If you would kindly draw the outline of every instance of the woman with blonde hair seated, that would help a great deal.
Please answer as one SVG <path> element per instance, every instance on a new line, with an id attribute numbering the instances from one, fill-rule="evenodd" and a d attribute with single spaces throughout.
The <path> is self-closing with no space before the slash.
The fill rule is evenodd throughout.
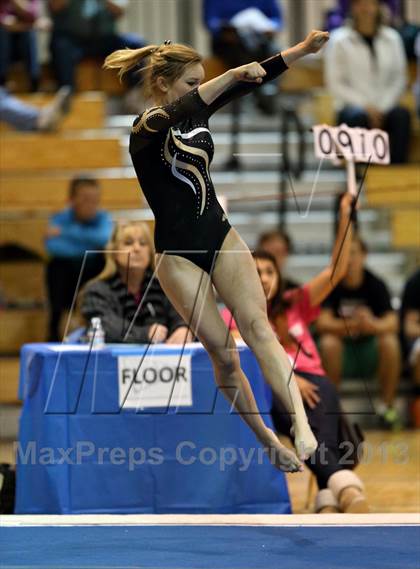
<path id="1" fill-rule="evenodd" d="M 192 335 L 163 292 L 154 273 L 154 249 L 153 242 L 147 223 L 139 221 L 117 222 L 106 250 L 106 263 L 102 272 L 93 280 L 87 284 L 81 296 L 80 305 L 81 313 L 87 324 L 94 317 L 100 317 L 106 342 L 153 343 L 182 343 L 192 340 Z"/>

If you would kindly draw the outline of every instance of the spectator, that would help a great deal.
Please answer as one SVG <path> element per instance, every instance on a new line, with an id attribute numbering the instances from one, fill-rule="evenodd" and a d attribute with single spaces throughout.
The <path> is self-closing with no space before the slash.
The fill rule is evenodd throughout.
<path id="1" fill-rule="evenodd" d="M 97 252 L 106 245 L 112 230 L 112 222 L 108 213 L 99 209 L 100 197 L 100 188 L 96 179 L 85 177 L 77 177 L 72 180 L 69 194 L 70 206 L 64 210 L 54 215 L 50 219 L 46 237 L 46 249 L 51 258 L 47 267 L 47 286 L 50 311 L 48 337 L 49 341 L 58 341 L 60 320 L 64 310 L 69 309 L 72 305 L 78 286 L 97 275 L 102 270 L 104 262 L 102 254 Z M 95 251 L 89 255 L 85 253 L 89 251 Z"/>
<path id="2" fill-rule="evenodd" d="M 390 139 L 390 153 L 392 163 L 405 163 L 408 157 L 410 130 L 410 118 L 409 111 L 399 105 L 399 101 L 406 87 L 407 64 L 402 41 L 397 32 L 391 28 L 380 24 L 379 0 L 351 0 L 351 24 L 336 30 L 331 34 L 330 43 L 326 51 L 325 68 L 327 85 L 333 97 L 336 110 L 338 123 L 344 123 L 351 127 L 380 128 L 388 132 Z"/>
<path id="3" fill-rule="evenodd" d="M 338 6 L 334 9 L 327 11 L 327 19 L 326 26 L 329 31 L 331 31 L 345 24 L 350 11 L 351 0 L 337 0 Z M 380 0 L 382 5 L 382 13 L 386 12 L 384 16 L 387 24 L 391 25 L 391 22 L 400 18 L 401 14 L 401 0 Z"/>
<path id="4" fill-rule="evenodd" d="M 403 342 L 403 349 L 414 378 L 415 386 L 415 399 L 413 407 L 413 423 L 416 428 L 420 428 L 420 267 L 408 280 L 405 286 L 402 298 L 401 311 L 401 327 Z"/>
<path id="5" fill-rule="evenodd" d="M 187 327 L 164 294 L 154 273 L 154 251 L 153 242 L 147 224 L 143 222 L 134 221 L 117 224 L 107 248 L 105 268 L 100 275 L 86 286 L 80 301 L 81 311 L 87 325 L 92 317 L 100 317 L 107 342 L 156 343 L 182 344 L 186 341 L 192 341 L 192 336 Z"/>
<path id="6" fill-rule="evenodd" d="M 14 96 L 9 94 L 6 90 L 0 87 L 0 120 L 21 131 L 50 131 L 56 129 L 62 117 L 68 112 L 69 108 L 71 92 L 68 87 L 63 87 L 59 90 L 51 103 L 40 109 L 24 103 Z"/>
<path id="7" fill-rule="evenodd" d="M 264 233 L 259 236 L 257 244 L 257 250 L 267 252 L 275 258 L 278 269 L 282 275 L 284 274 L 288 258 L 293 249 L 291 238 L 285 231 L 279 230 L 272 230 Z M 295 281 L 283 276 L 282 277 L 282 282 L 283 280 L 285 290 L 292 288 L 296 288 L 298 285 Z"/>
<path id="8" fill-rule="evenodd" d="M 261 281 L 267 300 L 268 316 L 279 339 L 293 364 L 297 384 L 302 396 L 310 425 L 320 445 L 312 458 L 306 463 L 316 476 L 319 490 L 316 500 L 316 511 L 320 513 L 343 512 L 366 512 L 368 508 L 361 480 L 350 470 L 346 469 L 340 458 L 340 406 L 337 392 L 333 384 L 326 375 L 314 341 L 309 330 L 309 326 L 319 313 L 319 305 L 345 273 L 348 261 L 351 238 L 351 231 L 345 236 L 349 222 L 351 197 L 348 193 L 341 201 L 340 214 L 340 225 L 329 266 L 316 277 L 303 286 L 286 292 L 283 277 L 274 256 L 264 251 L 257 251 L 254 255 Z M 275 400 L 272 411 L 273 420 L 277 430 L 290 437 L 291 420 L 281 403 Z M 234 326 L 230 315 L 226 310 L 223 315 L 226 322 Z"/>
<path id="9" fill-rule="evenodd" d="M 40 71 L 38 60 L 35 25 L 39 14 L 39 0 L 0 0 L 0 86 L 4 87 L 6 83 L 7 73 L 11 62 L 15 59 L 20 59 L 25 63 L 29 75 L 32 91 L 38 91 Z"/>
<path id="10" fill-rule="evenodd" d="M 74 73 L 77 62 L 84 57 L 97 57 L 101 60 L 113 51 L 127 47 L 133 49 L 143 47 L 144 43 L 140 37 L 132 34 L 118 34 L 116 27 L 117 21 L 125 12 L 129 0 L 48 0 L 49 7 L 53 23 L 53 28 L 50 46 L 53 64 L 57 79 L 60 86 L 65 85 L 75 87 Z M 127 78 L 132 88 L 140 81 L 135 71 L 129 73 Z"/>
<path id="11" fill-rule="evenodd" d="M 261 61 L 275 54 L 279 49 L 274 40 L 275 33 L 279 32 L 282 27 L 282 16 L 278 0 L 204 0 L 204 16 L 205 24 L 212 36 L 212 51 L 230 67 L 236 67 L 254 61 Z M 277 92 L 276 85 L 268 84 L 255 91 L 258 106 L 264 112 L 271 115 L 274 111 L 274 96 Z"/>
<path id="12" fill-rule="evenodd" d="M 317 324 L 317 329 L 320 334 L 320 349 L 323 363 L 328 375 L 338 387 L 341 377 L 369 377 L 377 371 L 381 386 L 381 401 L 378 407 L 378 412 L 384 425 L 389 428 L 398 428 L 400 423 L 399 415 L 393 406 L 400 375 L 400 350 L 398 338 L 398 319 L 396 313 L 392 310 L 390 296 L 386 286 L 383 281 L 366 268 L 367 247 L 360 237 L 355 237 L 352 244 L 349 265 L 343 280 L 327 298 Z"/>

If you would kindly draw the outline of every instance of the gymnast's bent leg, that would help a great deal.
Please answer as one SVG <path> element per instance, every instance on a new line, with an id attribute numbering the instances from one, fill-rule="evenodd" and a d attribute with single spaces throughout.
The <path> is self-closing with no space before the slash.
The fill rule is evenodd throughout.
<path id="1" fill-rule="evenodd" d="M 282 445 L 272 430 L 266 426 L 259 412 L 248 380 L 240 367 L 240 362 L 235 343 L 219 313 L 209 275 L 189 260 L 177 255 L 156 254 L 156 270 L 159 281 L 165 293 L 177 311 L 189 325 L 206 349 L 213 364 L 216 382 L 223 393 L 240 414 L 243 419 L 250 427 L 266 450 L 273 465 L 284 471 L 299 471 L 302 466 L 295 454 Z"/>
<path id="2" fill-rule="evenodd" d="M 255 354 L 264 376 L 274 393 L 282 402 L 291 417 L 294 431 L 294 442 L 299 458 L 306 459 L 316 450 L 317 443 L 308 423 L 301 396 L 291 370 L 291 365 L 285 352 L 275 335 L 268 320 L 266 305 L 266 300 L 253 258 L 248 248 L 235 229 L 231 228 L 218 255 L 212 275 L 212 280 L 220 296 L 232 313 L 243 339 Z"/>

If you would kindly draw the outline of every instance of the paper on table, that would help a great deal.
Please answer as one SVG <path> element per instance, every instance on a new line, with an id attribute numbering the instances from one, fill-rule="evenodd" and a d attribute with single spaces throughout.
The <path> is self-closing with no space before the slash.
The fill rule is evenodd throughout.
<path id="1" fill-rule="evenodd" d="M 229 22 L 236 28 L 247 28 L 261 33 L 275 31 L 277 26 L 260 10 L 256 8 L 248 8 L 237 13 Z"/>

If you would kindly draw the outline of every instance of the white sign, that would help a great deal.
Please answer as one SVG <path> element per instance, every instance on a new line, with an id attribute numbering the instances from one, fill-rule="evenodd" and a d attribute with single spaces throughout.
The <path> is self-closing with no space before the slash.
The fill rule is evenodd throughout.
<path id="1" fill-rule="evenodd" d="M 191 355 L 183 355 L 180 363 L 180 355 L 169 355 L 123 356 L 118 356 L 119 403 L 121 408 L 135 408 L 140 410 L 153 407 L 165 407 L 192 406 Z"/>
<path id="2" fill-rule="evenodd" d="M 344 124 L 337 127 L 333 127 L 328 125 L 317 125 L 313 127 L 314 135 L 315 154 L 317 158 L 329 159 L 336 160 L 342 157 L 348 161 L 361 162 L 367 162 L 379 164 L 390 164 L 389 138 L 387 132 L 377 129 L 351 128 Z"/>

